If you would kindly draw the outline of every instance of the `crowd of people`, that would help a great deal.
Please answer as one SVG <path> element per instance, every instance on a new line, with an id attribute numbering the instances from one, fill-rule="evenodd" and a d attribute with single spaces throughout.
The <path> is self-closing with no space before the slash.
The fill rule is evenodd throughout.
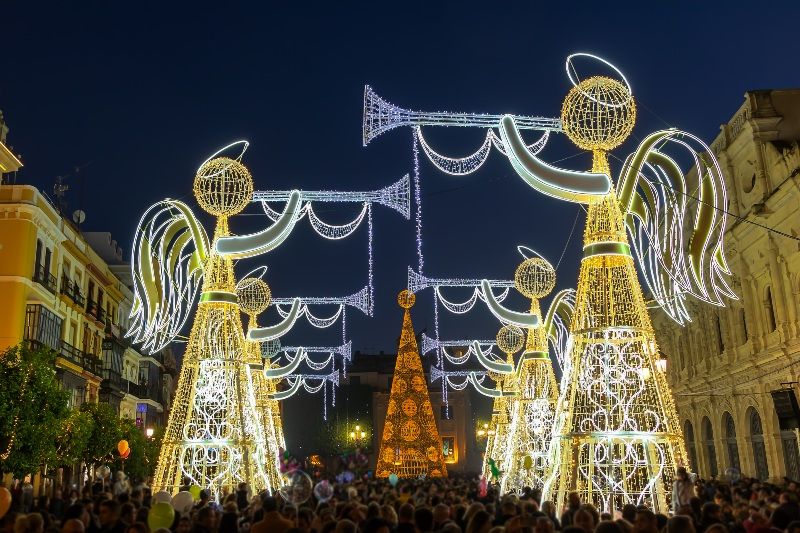
<path id="1" fill-rule="evenodd" d="M 672 496 L 673 508 L 669 515 L 655 513 L 646 507 L 629 504 L 613 514 L 602 512 L 591 504 L 582 502 L 576 493 L 570 494 L 566 508 L 558 509 L 550 501 L 541 501 L 541 492 L 526 489 L 521 495 L 499 495 L 494 487 L 474 478 L 456 476 L 445 479 L 401 480 L 393 486 L 388 480 L 366 479 L 335 485 L 323 502 L 312 494 L 304 503 L 283 501 L 279 494 L 251 494 L 246 484 L 215 502 L 204 490 L 189 512 L 176 513 L 171 527 L 151 530 L 148 525 L 148 513 L 154 501 L 149 487 L 144 483 L 132 487 L 119 479 L 112 485 L 86 487 L 81 494 L 74 490 L 64 499 L 57 490 L 52 498 L 26 499 L 23 492 L 15 494 L 12 508 L 0 521 L 0 533 L 241 533 L 555 533 L 740 533 L 800 532 L 800 509 L 797 483 L 787 480 L 779 485 L 744 478 L 734 483 L 693 480 L 680 468 Z"/>

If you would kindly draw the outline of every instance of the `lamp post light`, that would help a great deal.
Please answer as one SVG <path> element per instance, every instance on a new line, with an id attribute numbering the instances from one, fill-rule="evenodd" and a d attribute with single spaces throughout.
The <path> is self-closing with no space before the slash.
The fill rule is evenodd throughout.
<path id="1" fill-rule="evenodd" d="M 488 436 L 492 436 L 496 433 L 494 429 L 490 429 L 488 423 L 484 423 L 482 427 L 478 429 L 477 434 L 478 437 L 483 438 Z"/>
<path id="2" fill-rule="evenodd" d="M 146 436 L 148 439 L 152 439 L 154 434 L 155 429 L 151 427 L 147 427 L 145 431 Z"/>
<path id="3" fill-rule="evenodd" d="M 356 425 L 353 431 L 350 431 L 349 435 L 350 439 L 356 443 L 356 445 L 360 445 L 366 438 L 367 434 L 366 431 L 362 429 L 360 425 Z"/>

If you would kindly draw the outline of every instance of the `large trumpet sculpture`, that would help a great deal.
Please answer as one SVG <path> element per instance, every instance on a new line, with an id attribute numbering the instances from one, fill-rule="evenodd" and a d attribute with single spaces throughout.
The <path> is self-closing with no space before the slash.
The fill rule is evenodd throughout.
<path id="1" fill-rule="evenodd" d="M 507 115 L 488 125 L 500 128 L 500 147 L 522 179 L 541 193 L 563 200 L 586 204 L 587 217 L 574 314 L 571 325 L 571 351 L 565 363 L 553 444 L 553 467 L 545 483 L 545 498 L 553 499 L 560 509 L 569 491 L 577 491 L 583 499 L 607 511 L 619 510 L 626 503 L 649 506 L 659 512 L 668 512 L 675 465 L 686 463 L 682 436 L 672 396 L 664 376 L 653 364 L 658 350 L 636 269 L 636 261 L 656 303 L 679 324 L 688 319 L 686 300 L 690 296 L 715 305 L 723 305 L 724 297 L 736 298 L 727 281 L 730 274 L 724 251 L 726 192 L 721 170 L 709 147 L 693 135 L 675 130 L 659 131 L 647 136 L 625 161 L 615 187 L 611 177 L 607 154 L 626 139 L 635 125 L 636 108 L 630 87 L 618 69 L 601 59 L 621 76 L 622 81 L 599 75 L 580 81 L 573 76 L 572 61 L 577 56 L 595 57 L 578 53 L 567 59 L 567 70 L 573 85 L 562 105 L 561 128 L 571 141 L 594 155 L 591 172 L 560 169 L 543 161 L 521 140 L 519 120 Z M 425 153 L 443 171 L 479 168 L 483 155 L 466 164 Z M 678 160 L 665 152 L 669 148 L 682 149 L 696 168 L 696 173 L 683 174 Z M 486 286 L 483 294 L 493 311 L 504 310 Z M 364 116 L 365 129 L 381 116 Z M 505 321 L 513 323 L 518 319 L 505 310 Z M 695 193 L 699 196 L 696 205 L 690 205 Z M 419 143 L 420 125 L 415 123 Z"/>

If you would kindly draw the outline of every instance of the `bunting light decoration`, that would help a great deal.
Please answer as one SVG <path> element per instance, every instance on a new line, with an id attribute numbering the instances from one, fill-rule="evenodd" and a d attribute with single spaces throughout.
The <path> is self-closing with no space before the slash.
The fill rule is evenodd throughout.
<path id="1" fill-rule="evenodd" d="M 636 107 L 630 86 L 617 67 L 591 54 L 574 54 L 567 58 L 566 68 L 573 86 L 562 104 L 561 120 L 540 121 L 519 117 L 444 113 L 442 118 L 411 113 L 381 101 L 365 106 L 364 141 L 397 126 L 452 125 L 498 128 L 503 150 L 515 171 L 533 188 L 551 197 L 586 205 L 587 217 L 568 354 L 565 363 L 555 426 L 553 470 L 547 474 L 543 496 L 563 508 L 568 492 L 577 491 L 583 500 L 611 513 L 626 504 L 646 505 L 658 512 L 668 511 L 675 466 L 685 462 L 682 437 L 671 392 L 663 375 L 653 365 L 658 351 L 635 265 L 660 307 L 679 324 L 689 319 L 686 303 L 690 297 L 715 305 L 724 305 L 724 299 L 736 297 L 729 284 L 730 272 L 724 250 L 726 191 L 721 169 L 709 147 L 693 135 L 673 129 L 649 134 L 625 161 L 615 185 L 606 156 L 629 136 L 635 124 Z M 590 172 L 558 168 L 540 159 L 521 138 L 521 129 L 561 130 L 577 147 L 593 152 L 593 164 Z M 596 75 L 579 81 L 573 63 L 578 58 L 599 59 L 622 79 Z M 518 323 L 521 317 L 495 302 L 488 282 L 482 291 L 492 311 L 507 323 Z M 684 172 L 673 148 L 681 152 L 697 172 Z M 690 201 L 697 190 L 698 202 Z"/>

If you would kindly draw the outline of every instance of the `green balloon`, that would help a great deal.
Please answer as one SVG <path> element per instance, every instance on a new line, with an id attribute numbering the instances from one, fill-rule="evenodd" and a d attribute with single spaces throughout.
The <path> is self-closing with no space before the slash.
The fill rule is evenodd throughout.
<path id="1" fill-rule="evenodd" d="M 148 524 L 151 530 L 162 528 L 170 528 L 174 522 L 175 512 L 173 508 L 169 503 L 163 502 L 158 502 L 152 506 L 148 513 Z"/>
<path id="2" fill-rule="evenodd" d="M 194 500 L 198 500 L 200 496 L 201 488 L 200 486 L 196 485 L 191 485 L 189 489 L 189 491 L 191 494 Z"/>

